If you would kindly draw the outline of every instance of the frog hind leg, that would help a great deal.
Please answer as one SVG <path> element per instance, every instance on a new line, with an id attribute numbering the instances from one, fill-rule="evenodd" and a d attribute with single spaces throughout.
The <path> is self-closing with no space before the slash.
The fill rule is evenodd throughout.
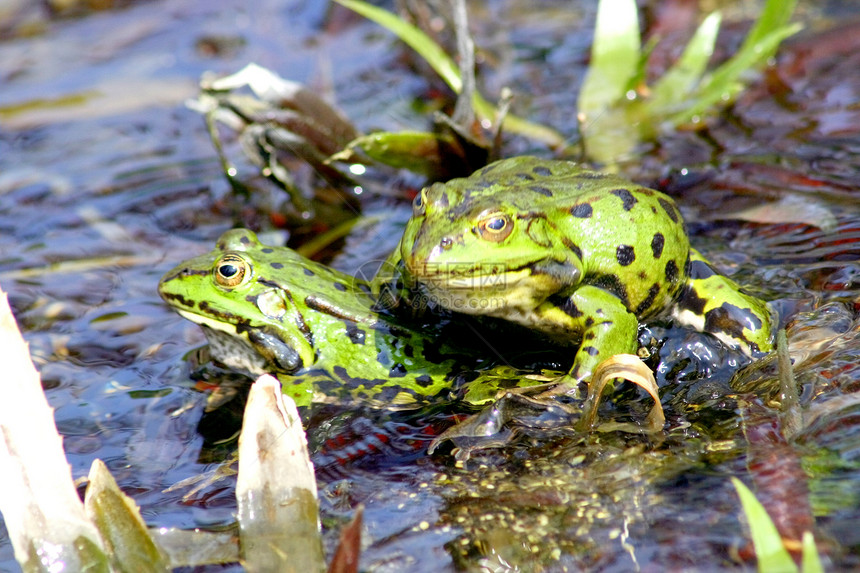
<path id="1" fill-rule="evenodd" d="M 539 314 L 556 324 L 564 324 L 571 332 L 582 332 L 582 342 L 575 355 L 573 365 L 563 383 L 571 385 L 581 382 L 589 382 L 594 370 L 601 362 L 614 355 L 635 353 L 638 348 L 638 319 L 625 306 L 619 298 L 607 291 L 595 286 L 585 285 L 576 290 L 560 304 L 558 300 L 547 301 L 537 309 Z"/>
<path id="2" fill-rule="evenodd" d="M 773 347 L 773 330 L 774 318 L 766 303 L 741 291 L 740 287 L 732 280 L 718 273 L 703 256 L 694 249 L 690 249 L 690 258 L 688 276 L 681 290 L 674 314 L 675 318 L 683 324 L 714 335 L 729 346 L 740 350 L 749 356 L 770 352 Z"/>

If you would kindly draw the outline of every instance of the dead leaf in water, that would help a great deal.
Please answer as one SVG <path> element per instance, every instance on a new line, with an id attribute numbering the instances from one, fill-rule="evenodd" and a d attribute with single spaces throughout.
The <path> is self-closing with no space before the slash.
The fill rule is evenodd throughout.
<path id="1" fill-rule="evenodd" d="M 816 227 L 826 232 L 831 232 L 836 229 L 837 221 L 831 210 L 822 203 L 805 196 L 793 195 L 786 195 L 774 202 L 758 205 L 726 216 L 722 215 L 718 218 L 732 218 L 759 223 L 800 223 Z"/>
<path id="2" fill-rule="evenodd" d="M 580 430 L 585 431 L 595 429 L 602 432 L 609 431 L 623 431 L 633 433 L 653 433 L 662 431 L 665 421 L 665 417 L 658 392 L 658 388 L 652 371 L 636 356 L 631 354 L 620 354 L 611 357 L 601 363 L 595 370 L 588 389 L 588 395 L 583 406 L 583 413 L 579 423 Z M 608 383 L 619 378 L 629 381 L 645 389 L 653 399 L 655 403 L 646 418 L 644 425 L 625 423 L 607 422 L 595 428 L 596 417 L 601 394 Z"/>

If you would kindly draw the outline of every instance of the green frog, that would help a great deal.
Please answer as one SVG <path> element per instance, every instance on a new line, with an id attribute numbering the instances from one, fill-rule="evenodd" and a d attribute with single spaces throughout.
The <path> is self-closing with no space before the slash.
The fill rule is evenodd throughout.
<path id="1" fill-rule="evenodd" d="M 160 296 L 184 317 L 202 326 L 209 342 L 211 356 L 232 370 L 254 376 L 267 372 L 279 375 L 285 390 L 302 407 L 314 402 L 354 403 L 397 409 L 415 408 L 436 399 L 457 400 L 476 405 L 491 401 L 502 387 L 538 385 L 541 381 L 515 375 L 510 369 L 492 367 L 481 353 L 448 342 L 447 336 L 434 336 L 377 311 L 367 282 L 310 260 L 285 247 L 272 247 L 262 244 L 251 230 L 235 229 L 222 234 L 212 252 L 190 259 L 168 272 L 159 283 Z"/>
<path id="2" fill-rule="evenodd" d="M 772 315 L 764 302 L 742 291 L 735 282 L 717 272 L 690 244 L 680 212 L 670 196 L 615 176 L 584 169 L 570 162 L 518 157 L 495 162 L 469 176 L 424 188 L 413 202 L 413 211 L 400 244 L 374 282 L 375 292 L 407 294 L 415 300 L 424 297 L 439 307 L 460 313 L 497 317 L 541 332 L 558 342 L 577 346 L 573 364 L 565 381 L 569 387 L 587 383 L 596 366 L 611 355 L 637 352 L 639 322 L 668 310 L 681 323 L 712 334 L 753 358 L 772 349 Z"/>

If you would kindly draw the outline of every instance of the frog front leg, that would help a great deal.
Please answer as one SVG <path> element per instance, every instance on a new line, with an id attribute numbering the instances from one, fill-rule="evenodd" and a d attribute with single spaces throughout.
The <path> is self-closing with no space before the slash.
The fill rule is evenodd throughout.
<path id="1" fill-rule="evenodd" d="M 636 353 L 638 346 L 638 319 L 624 305 L 618 297 L 598 287 L 586 285 L 576 289 L 573 293 L 560 301 L 558 297 L 554 297 L 541 304 L 536 310 L 542 320 L 551 321 L 571 333 L 581 333 L 581 343 L 575 355 L 573 365 L 562 383 L 574 387 L 581 382 L 589 382 L 594 370 L 601 362 L 614 355 Z"/>

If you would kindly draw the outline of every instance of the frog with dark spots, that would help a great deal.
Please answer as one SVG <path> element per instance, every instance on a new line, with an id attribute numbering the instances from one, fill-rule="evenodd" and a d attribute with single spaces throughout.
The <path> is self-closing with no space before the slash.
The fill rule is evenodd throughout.
<path id="1" fill-rule="evenodd" d="M 481 404 L 495 398 L 498 380 L 511 381 L 485 372 L 487 362 L 480 352 L 455 347 L 376 311 L 365 282 L 306 259 L 287 247 L 265 247 L 250 230 L 236 229 L 223 234 L 213 252 L 188 260 L 167 273 L 158 284 L 161 297 L 183 316 L 203 327 L 210 344 L 210 354 L 223 365 L 249 375 L 276 373 L 284 384 L 284 392 L 294 397 L 300 406 L 314 401 L 350 403 L 389 408 L 416 408 L 432 400 L 462 400 L 469 404 Z M 528 386 L 538 383 L 523 378 L 516 383 Z"/>
<path id="2" fill-rule="evenodd" d="M 670 197 L 613 175 L 586 170 L 570 162 L 519 157 L 495 162 L 471 176 L 429 186 L 418 195 L 398 250 L 390 257 L 385 268 L 395 270 L 376 279 L 374 289 L 400 290 L 404 298 L 421 294 L 446 309 L 462 313 L 498 317 L 541 332 L 565 344 L 580 345 L 565 383 L 588 382 L 595 367 L 611 355 L 637 352 L 638 322 L 669 311 L 682 323 L 713 334 L 752 357 L 772 349 L 772 317 L 765 303 L 741 290 L 733 281 L 715 271 L 690 244 L 678 209 Z"/>

